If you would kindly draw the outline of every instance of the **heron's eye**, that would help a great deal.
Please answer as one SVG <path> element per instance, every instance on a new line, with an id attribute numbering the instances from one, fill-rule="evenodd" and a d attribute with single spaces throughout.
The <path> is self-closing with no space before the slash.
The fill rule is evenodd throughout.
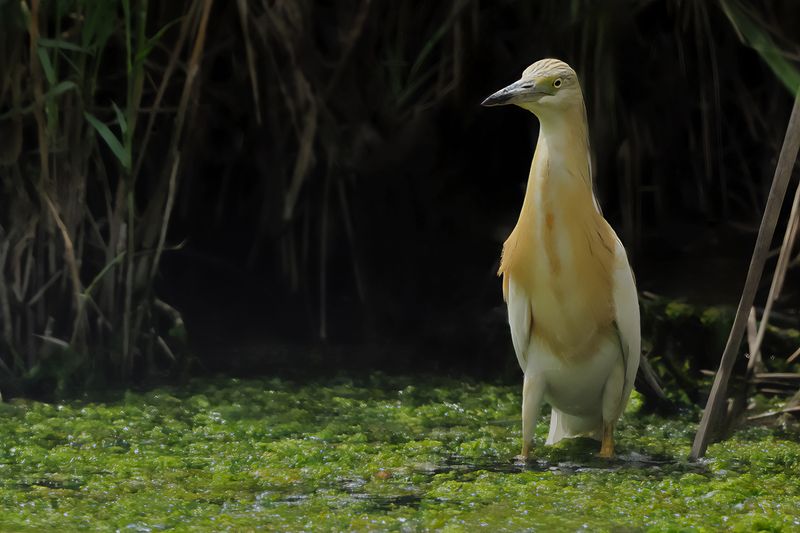
<path id="1" fill-rule="evenodd" d="M 553 81 L 553 85 L 555 88 L 559 88 L 562 84 L 562 79 L 560 78 L 558 78 Z"/>

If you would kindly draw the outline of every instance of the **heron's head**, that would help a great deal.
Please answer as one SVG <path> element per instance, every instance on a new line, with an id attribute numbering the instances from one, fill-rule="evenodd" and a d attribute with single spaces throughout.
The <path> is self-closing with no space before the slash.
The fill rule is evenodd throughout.
<path id="1" fill-rule="evenodd" d="M 529 66 L 523 73 L 519 80 L 491 95 L 482 102 L 482 106 L 495 106 L 513 104 L 526 109 L 540 116 L 550 110 L 557 111 L 583 105 L 583 99 L 578 79 L 575 72 L 568 64 L 556 59 L 542 59 Z"/>

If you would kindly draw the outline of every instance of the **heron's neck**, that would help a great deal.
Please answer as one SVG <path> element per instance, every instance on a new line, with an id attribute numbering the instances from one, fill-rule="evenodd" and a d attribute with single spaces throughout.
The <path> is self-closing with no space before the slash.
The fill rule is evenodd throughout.
<path id="1" fill-rule="evenodd" d="M 529 177 L 524 205 L 532 209 L 538 202 L 534 201 L 535 196 L 543 194 L 543 190 L 547 189 L 548 195 L 558 194 L 560 190 L 580 188 L 591 195 L 592 191 L 588 129 L 585 112 L 582 106 L 555 113 L 543 113 L 539 115 L 540 131 Z"/>

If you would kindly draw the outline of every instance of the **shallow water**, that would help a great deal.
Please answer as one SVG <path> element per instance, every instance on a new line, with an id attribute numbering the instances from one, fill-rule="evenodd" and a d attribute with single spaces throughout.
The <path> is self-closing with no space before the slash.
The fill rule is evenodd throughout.
<path id="1" fill-rule="evenodd" d="M 363 382 L 341 380 L 303 386 L 279 380 L 201 380 L 181 389 L 160 389 L 111 397 L 102 402 L 76 401 L 55 405 L 20 400 L 0 406 L 0 530 L 83 529 L 129 531 L 259 529 L 272 530 L 520 530 L 661 531 L 718 529 L 785 531 L 800 530 L 800 433 L 756 427 L 737 432 L 731 440 L 710 446 L 707 460 L 695 464 L 686 461 L 697 418 L 696 411 L 671 420 L 640 414 L 635 399 L 618 431 L 618 457 L 610 462 L 595 457 L 597 443 L 579 438 L 554 447 L 536 446 L 536 459 L 524 465 L 513 460 L 519 449 L 519 388 L 435 378 L 377 376 Z M 539 444 L 545 439 L 547 419 L 536 429 Z"/>

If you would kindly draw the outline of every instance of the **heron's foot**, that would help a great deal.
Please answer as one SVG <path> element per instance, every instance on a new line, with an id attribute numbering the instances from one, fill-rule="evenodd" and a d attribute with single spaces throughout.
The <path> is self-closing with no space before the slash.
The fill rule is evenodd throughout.
<path id="1" fill-rule="evenodd" d="M 613 429 L 614 429 L 612 424 L 604 424 L 602 440 L 601 447 L 598 457 L 606 459 L 610 459 L 614 457 L 614 448 Z"/>
<path id="2" fill-rule="evenodd" d="M 527 463 L 528 459 L 529 459 L 530 451 L 532 447 L 530 443 L 524 445 L 520 454 L 514 457 L 516 463 Z"/>

